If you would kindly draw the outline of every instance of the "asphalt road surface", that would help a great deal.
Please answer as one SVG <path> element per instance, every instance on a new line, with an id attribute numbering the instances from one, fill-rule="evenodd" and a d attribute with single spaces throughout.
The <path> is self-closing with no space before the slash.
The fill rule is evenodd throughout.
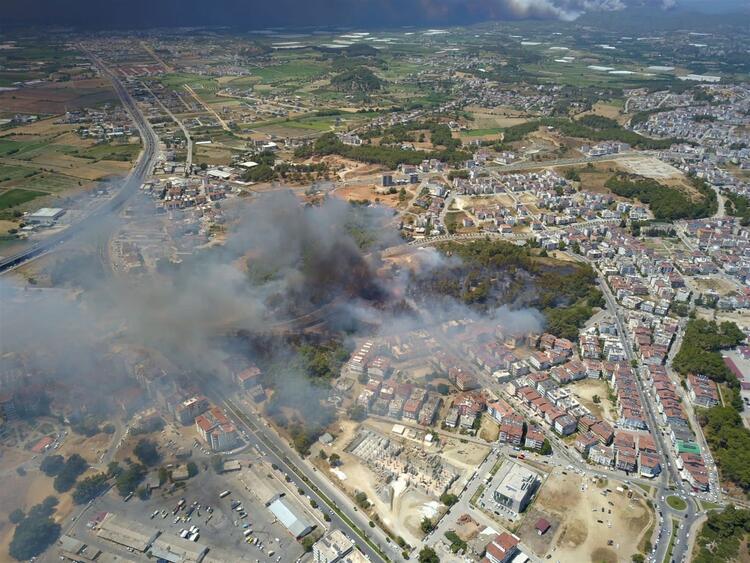
<path id="1" fill-rule="evenodd" d="M 50 236 L 13 255 L 0 259 L 0 274 L 12 270 L 29 261 L 51 252 L 61 245 L 99 225 L 101 221 L 121 208 L 137 191 L 139 187 L 152 171 L 159 139 L 132 97 L 116 75 L 109 70 L 101 60 L 90 52 L 83 48 L 102 73 L 110 80 L 118 96 L 139 130 L 143 145 L 143 149 L 135 166 L 124 180 L 120 189 L 113 197 L 80 220 L 59 233 Z"/>

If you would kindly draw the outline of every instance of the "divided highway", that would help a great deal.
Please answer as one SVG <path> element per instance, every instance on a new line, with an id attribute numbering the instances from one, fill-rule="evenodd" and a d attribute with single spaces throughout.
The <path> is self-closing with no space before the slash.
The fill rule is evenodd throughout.
<path id="1" fill-rule="evenodd" d="M 273 463 L 286 473 L 294 486 L 303 489 L 331 518 L 331 527 L 341 530 L 357 543 L 358 548 L 373 562 L 401 560 L 401 549 L 388 540 L 384 532 L 377 526 L 373 528 L 369 526 L 369 518 L 355 508 L 353 502 L 325 478 L 315 471 L 272 430 L 264 430 L 266 423 L 255 416 L 249 409 L 241 407 L 217 390 L 213 389 L 207 394 L 218 404 L 222 404 L 241 429 L 246 431 L 247 435 L 246 441 L 261 452 Z"/>
<path id="2" fill-rule="evenodd" d="M 118 210 L 133 196 L 153 168 L 159 139 L 132 97 L 116 75 L 94 54 L 83 47 L 82 48 L 106 77 L 110 80 L 123 105 L 130 115 L 139 131 L 143 144 L 143 149 L 135 166 L 124 180 L 120 189 L 114 196 L 91 213 L 62 231 L 33 244 L 19 253 L 0 259 L 0 274 L 12 270 L 25 263 L 49 252 L 64 243 L 86 231 L 100 220 Z"/>

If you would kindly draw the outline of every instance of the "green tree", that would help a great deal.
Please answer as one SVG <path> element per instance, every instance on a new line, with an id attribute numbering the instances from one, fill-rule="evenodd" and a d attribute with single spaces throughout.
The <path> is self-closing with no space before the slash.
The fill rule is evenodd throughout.
<path id="1" fill-rule="evenodd" d="M 17 524 L 22 521 L 25 517 L 25 513 L 19 508 L 17 508 L 11 512 L 8 517 L 9 521 L 14 524 Z"/>
<path id="2" fill-rule="evenodd" d="M 540 452 L 543 455 L 551 455 L 553 451 L 550 443 L 548 439 L 544 439 Z"/>
<path id="3" fill-rule="evenodd" d="M 160 459 L 156 444 L 152 440 L 144 439 L 139 440 L 134 449 L 134 453 L 141 463 L 147 466 L 151 466 L 157 464 Z"/>
<path id="4" fill-rule="evenodd" d="M 196 476 L 199 472 L 198 467 L 195 462 L 190 461 L 187 465 L 188 477 L 192 477 Z"/>
<path id="5" fill-rule="evenodd" d="M 307 553 L 312 552 L 313 546 L 316 540 L 315 539 L 312 535 L 313 534 L 309 534 L 303 538 L 301 542 L 305 552 Z"/>
<path id="6" fill-rule="evenodd" d="M 59 474 L 65 466 L 64 457 L 61 455 L 53 455 L 49 456 L 45 456 L 40 463 L 40 470 L 48 476 L 53 477 Z"/>
<path id="7" fill-rule="evenodd" d="M 729 480 L 746 492 L 750 491 L 750 431 L 744 427 L 741 417 L 734 408 L 718 406 L 699 413 L 699 420 L 703 428 L 708 443 L 724 478 Z"/>
<path id="8" fill-rule="evenodd" d="M 418 558 L 419 563 L 439 563 L 440 560 L 437 554 L 432 548 L 426 546 L 421 549 L 419 553 Z"/>
<path id="9" fill-rule="evenodd" d="M 131 493 L 135 492 L 137 487 L 144 478 L 147 472 L 147 468 L 141 464 L 133 463 L 126 470 L 122 471 L 116 479 L 115 483 L 119 494 L 124 497 Z"/>
<path id="10" fill-rule="evenodd" d="M 9 548 L 9 554 L 15 559 L 22 561 L 28 560 L 39 555 L 55 542 L 60 535 L 61 527 L 51 518 L 58 500 L 54 497 L 48 497 L 44 502 L 31 508 L 28 513 L 16 526 Z"/>
<path id="11" fill-rule="evenodd" d="M 745 541 L 750 524 L 750 511 L 743 509 L 738 509 L 731 504 L 721 512 L 711 512 L 698 534 L 696 541 L 696 549 L 693 554 L 693 562 L 698 563 L 713 563 L 719 561 L 733 561 L 739 559 L 741 542 Z"/>
<path id="12" fill-rule="evenodd" d="M 366 493 L 360 491 L 355 494 L 355 503 L 361 508 L 366 510 L 370 505 Z"/>
<path id="13" fill-rule="evenodd" d="M 106 491 L 109 486 L 108 481 L 108 476 L 104 473 L 98 473 L 98 474 L 88 477 L 82 480 L 77 484 L 72 496 L 74 503 L 79 504 L 83 504 L 97 497 Z"/>
<path id="14" fill-rule="evenodd" d="M 440 500 L 444 505 L 448 506 L 452 506 L 458 502 L 458 497 L 455 495 L 447 492 L 442 495 L 441 494 Z"/>
<path id="15" fill-rule="evenodd" d="M 107 471 L 109 476 L 113 477 L 117 477 L 122 471 L 122 469 L 117 461 L 112 461 L 108 463 Z"/>
<path id="16" fill-rule="evenodd" d="M 53 482 L 54 489 L 59 492 L 65 492 L 71 489 L 75 483 L 76 479 L 88 468 L 88 463 L 79 454 L 73 454 L 68 457 L 62 470 L 58 473 Z"/>
<path id="17" fill-rule="evenodd" d="M 426 534 L 430 532 L 434 529 L 434 525 L 431 519 L 427 517 L 424 517 L 420 523 L 420 528 L 422 532 Z"/>

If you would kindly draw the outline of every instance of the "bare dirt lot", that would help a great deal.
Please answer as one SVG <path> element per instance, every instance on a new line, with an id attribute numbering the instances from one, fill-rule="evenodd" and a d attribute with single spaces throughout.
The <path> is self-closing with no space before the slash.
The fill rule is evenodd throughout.
<path id="1" fill-rule="evenodd" d="M 627 120 L 627 117 L 622 115 L 622 110 L 621 106 L 603 101 L 599 101 L 592 107 L 591 111 L 585 112 L 580 115 L 596 115 L 620 121 L 621 123 Z"/>
<path id="2" fill-rule="evenodd" d="M 649 527 L 653 514 L 642 497 L 636 492 L 632 492 L 632 498 L 627 498 L 631 491 L 617 492 L 618 483 L 596 484 L 586 477 L 570 472 L 566 475 L 559 468 L 552 473 L 543 486 L 536 501 L 519 528 L 518 533 L 522 540 L 545 551 L 537 553 L 541 558 L 549 552 L 556 561 L 587 561 L 608 562 L 629 561 L 636 552 L 642 536 Z M 538 546 L 534 536 L 538 536 L 534 526 L 539 517 L 544 517 L 552 523 L 554 529 L 549 532 L 545 542 Z"/>
<path id="3" fill-rule="evenodd" d="M 723 278 L 713 277 L 694 277 L 692 280 L 694 286 L 700 291 L 707 291 L 709 290 L 717 292 L 721 296 L 725 296 L 739 291 L 740 289 L 737 285 Z"/>
<path id="4" fill-rule="evenodd" d="M 647 156 L 641 156 L 637 157 L 629 157 L 619 161 L 621 166 L 629 172 L 658 180 L 677 179 L 682 178 L 682 173 L 676 168 L 653 157 Z"/>
<path id="5" fill-rule="evenodd" d="M 380 188 L 374 184 L 365 184 L 357 184 L 347 185 L 337 189 L 335 193 L 339 197 L 348 201 L 361 201 L 365 200 L 373 202 L 376 200 L 380 203 L 394 208 L 398 206 L 399 202 L 399 198 L 398 193 L 394 194 L 383 193 L 384 188 Z"/>
<path id="6" fill-rule="evenodd" d="M 618 419 L 614 407 L 608 398 L 609 392 L 609 388 L 606 382 L 602 380 L 590 379 L 585 379 L 568 386 L 577 397 L 583 406 L 589 409 L 596 417 L 601 418 L 612 424 Z M 594 401 L 594 396 L 598 396 L 599 402 Z"/>
<path id="7" fill-rule="evenodd" d="M 51 83 L 0 93 L 0 106 L 3 114 L 25 113 L 38 114 L 60 114 L 79 108 L 116 100 L 116 96 L 108 81 L 99 79 Z"/>

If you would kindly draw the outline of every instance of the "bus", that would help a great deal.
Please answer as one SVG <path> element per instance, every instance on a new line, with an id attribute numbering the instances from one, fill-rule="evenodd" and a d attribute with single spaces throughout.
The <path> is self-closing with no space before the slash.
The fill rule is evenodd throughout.
<path id="1" fill-rule="evenodd" d="M 225 490 L 219 494 L 219 498 L 224 498 L 230 494 L 230 492 L 229 490 Z"/>

